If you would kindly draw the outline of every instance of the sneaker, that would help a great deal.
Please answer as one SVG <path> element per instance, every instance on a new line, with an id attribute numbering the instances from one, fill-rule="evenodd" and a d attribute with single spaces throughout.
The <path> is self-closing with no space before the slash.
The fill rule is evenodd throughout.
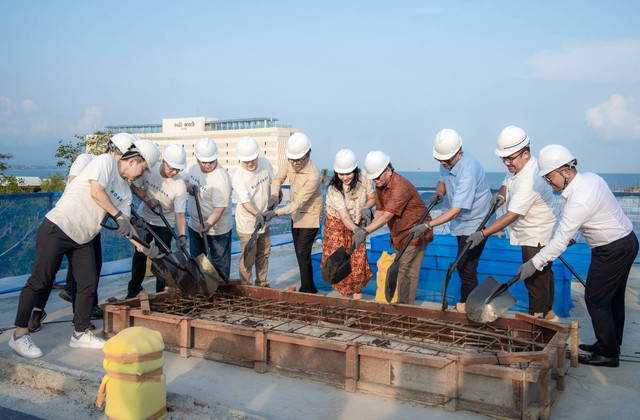
<path id="1" fill-rule="evenodd" d="M 41 324 L 47 316 L 47 312 L 43 310 L 39 311 L 33 310 L 30 319 L 28 323 L 28 332 L 33 333 L 39 331 L 41 328 Z"/>
<path id="2" fill-rule="evenodd" d="M 85 332 L 77 335 L 75 331 L 72 335 L 70 342 L 70 346 L 76 348 L 85 348 L 102 349 L 107 341 L 101 338 L 96 336 L 88 329 L 86 329 Z"/>
<path id="3" fill-rule="evenodd" d="M 93 307 L 90 314 L 90 319 L 94 320 L 98 319 L 102 319 L 104 315 L 103 310 L 97 305 Z"/>
<path id="4" fill-rule="evenodd" d="M 19 355 L 25 358 L 39 358 L 43 356 L 42 352 L 31 339 L 30 334 L 26 334 L 16 338 L 15 332 L 13 333 L 9 341 L 10 347 L 14 349 Z"/>
<path id="5" fill-rule="evenodd" d="M 64 289 L 59 293 L 59 297 L 64 300 L 70 303 L 72 302 L 72 298 L 71 294 L 68 290 Z"/>

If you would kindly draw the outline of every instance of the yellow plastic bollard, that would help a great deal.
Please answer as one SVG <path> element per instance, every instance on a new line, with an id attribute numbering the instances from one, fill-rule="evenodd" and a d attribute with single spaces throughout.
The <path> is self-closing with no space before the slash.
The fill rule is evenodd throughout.
<path id="1" fill-rule="evenodd" d="M 103 365 L 107 373 L 103 378 L 97 396 L 96 405 L 100 408 L 106 397 L 105 413 L 110 419 L 127 420 L 156 420 L 163 419 L 167 416 L 166 403 L 166 380 L 162 370 L 164 363 L 162 355 L 164 344 L 162 337 L 159 332 L 142 327 L 131 327 L 121 331 L 106 342 L 103 350 L 105 354 Z"/>
<path id="2" fill-rule="evenodd" d="M 389 254 L 384 250 L 381 256 L 377 262 L 377 274 L 376 279 L 377 287 L 375 299 L 377 301 L 386 303 L 385 292 L 386 278 L 388 269 L 391 265 L 395 257 L 395 253 L 393 254 Z M 392 299 L 391 303 L 397 302 L 398 287 L 396 289 L 394 295 Z"/>

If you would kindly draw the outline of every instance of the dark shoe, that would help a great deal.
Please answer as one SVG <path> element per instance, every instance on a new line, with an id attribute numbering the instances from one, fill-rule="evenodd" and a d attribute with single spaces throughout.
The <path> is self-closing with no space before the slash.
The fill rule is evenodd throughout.
<path id="1" fill-rule="evenodd" d="M 599 355 L 595 353 L 585 355 L 579 355 L 578 358 L 579 363 L 589 365 L 596 366 L 615 367 L 619 367 L 619 357 L 606 357 Z"/>
<path id="2" fill-rule="evenodd" d="M 70 303 L 72 302 L 72 298 L 71 294 L 68 290 L 64 289 L 59 293 L 59 297 L 64 300 Z"/>
<path id="3" fill-rule="evenodd" d="M 584 351 L 592 353 L 596 351 L 597 349 L 597 343 L 595 343 L 590 345 L 588 344 L 579 344 L 579 349 Z"/>
<path id="4" fill-rule="evenodd" d="M 46 312 L 44 310 L 40 311 L 33 310 L 30 319 L 28 323 L 28 332 L 33 333 L 39 331 L 41 328 L 41 324 L 47 316 Z"/>
<path id="5" fill-rule="evenodd" d="M 90 315 L 90 319 L 94 320 L 98 319 L 102 319 L 104 314 L 103 315 L 103 310 L 98 306 L 94 306 L 94 308 L 92 308 Z"/>

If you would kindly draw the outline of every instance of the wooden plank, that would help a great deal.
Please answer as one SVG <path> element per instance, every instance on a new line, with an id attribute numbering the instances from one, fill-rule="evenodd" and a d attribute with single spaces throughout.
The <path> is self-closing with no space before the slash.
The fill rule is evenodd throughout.
<path id="1" fill-rule="evenodd" d="M 267 343 L 268 343 L 264 329 L 263 327 L 258 327 L 255 332 L 255 361 L 254 370 L 259 373 L 265 373 L 267 366 Z"/>
<path id="2" fill-rule="evenodd" d="M 571 363 L 571 367 L 578 367 L 578 355 L 579 325 L 578 321 L 572 321 L 571 325 L 570 336 L 570 341 Z"/>
<path id="3" fill-rule="evenodd" d="M 504 366 L 482 365 L 467 365 L 467 366 L 460 364 L 459 367 L 460 372 L 505 379 L 510 380 L 523 380 L 523 375 L 522 371 Z"/>
<path id="4" fill-rule="evenodd" d="M 566 323 L 554 322 L 548 321 L 540 318 L 536 318 L 530 315 L 519 312 L 515 313 L 515 318 L 526 322 L 552 330 L 559 332 L 568 333 L 570 329 L 570 325 Z"/>
<path id="5" fill-rule="evenodd" d="M 557 356 L 556 360 L 557 372 L 557 389 L 560 391 L 564 391 L 565 387 L 565 370 L 566 348 L 566 342 L 561 340 L 557 347 Z"/>
<path id="6" fill-rule="evenodd" d="M 346 351 L 345 383 L 345 390 L 349 392 L 355 392 L 357 389 L 357 384 L 359 377 L 358 369 L 359 367 L 358 347 L 358 343 L 354 342 L 349 342 Z"/>
<path id="7" fill-rule="evenodd" d="M 411 354 L 398 351 L 381 348 L 375 348 L 367 346 L 361 346 L 359 349 L 359 354 L 373 357 L 384 358 L 388 360 L 398 361 L 439 368 L 444 368 L 448 363 L 447 358 L 440 356 L 435 356 L 427 354 L 421 354 L 413 353 Z"/>
<path id="8" fill-rule="evenodd" d="M 180 357 L 186 358 L 189 357 L 191 348 L 191 333 L 190 320 L 184 317 L 179 324 L 179 333 Z"/>
<path id="9" fill-rule="evenodd" d="M 458 391 L 459 365 L 458 361 L 459 355 L 449 355 L 447 358 L 449 362 L 445 369 L 446 369 L 445 389 L 445 398 L 444 407 L 446 411 L 453 412 L 457 410 Z"/>
<path id="10" fill-rule="evenodd" d="M 541 420 L 548 420 L 550 415 L 550 407 L 551 403 L 550 394 L 550 388 L 551 372 L 550 363 L 548 358 L 541 360 L 541 367 L 542 375 L 540 381 L 540 411 L 539 415 Z"/>

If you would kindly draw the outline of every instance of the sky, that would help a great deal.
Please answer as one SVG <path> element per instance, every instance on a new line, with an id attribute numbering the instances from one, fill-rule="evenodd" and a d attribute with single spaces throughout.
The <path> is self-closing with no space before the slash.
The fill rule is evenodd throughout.
<path id="1" fill-rule="evenodd" d="M 0 23 L 0 152 L 14 155 L 9 164 L 55 165 L 58 140 L 71 141 L 75 134 L 86 134 L 109 125 L 161 123 L 163 118 L 205 116 L 226 119 L 272 116 L 308 135 L 312 143 L 312 158 L 319 168 L 331 168 L 335 153 L 344 147 L 354 150 L 362 167 L 367 151 L 384 150 L 399 170 L 435 171 L 439 167 L 432 154 L 434 137 L 441 128 L 455 128 L 463 138 L 463 149 L 476 157 L 488 172 L 506 170 L 494 153 L 499 132 L 508 125 L 519 125 L 529 134 L 534 155 L 546 144 L 563 144 L 577 157 L 580 171 L 639 173 L 640 143 L 640 1 L 479 1 L 162 1 L 0 1 Z"/>

